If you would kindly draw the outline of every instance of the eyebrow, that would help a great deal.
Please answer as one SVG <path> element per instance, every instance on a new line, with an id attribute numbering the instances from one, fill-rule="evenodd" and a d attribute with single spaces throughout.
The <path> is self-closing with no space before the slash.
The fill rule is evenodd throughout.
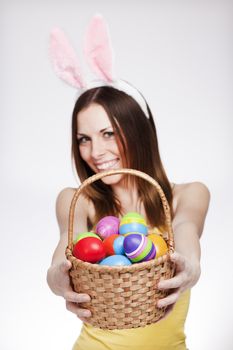
<path id="1" fill-rule="evenodd" d="M 99 132 L 101 132 L 101 133 L 105 131 L 110 128 L 112 128 L 112 126 L 109 126 L 105 128 L 100 130 Z M 77 133 L 77 135 L 86 135 L 83 133 Z"/>

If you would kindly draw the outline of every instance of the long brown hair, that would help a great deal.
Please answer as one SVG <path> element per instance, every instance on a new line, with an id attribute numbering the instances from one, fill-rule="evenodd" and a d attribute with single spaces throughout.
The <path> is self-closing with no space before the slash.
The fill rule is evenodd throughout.
<path id="1" fill-rule="evenodd" d="M 74 160 L 77 173 L 81 181 L 82 181 L 95 173 L 80 156 L 79 147 L 77 137 L 77 115 L 82 109 L 86 108 L 92 103 L 96 103 L 102 106 L 105 110 L 116 133 L 119 149 L 123 149 L 124 154 L 123 161 L 124 167 L 140 170 L 146 173 L 152 177 L 159 183 L 163 190 L 170 206 L 173 217 L 172 204 L 172 190 L 161 161 L 158 144 L 156 128 L 154 122 L 149 106 L 147 104 L 147 109 L 149 114 L 149 118 L 147 118 L 138 103 L 130 96 L 124 92 L 109 86 L 103 86 L 90 89 L 83 93 L 77 100 L 73 110 L 72 119 L 72 160 Z M 85 194 L 87 198 L 93 202 L 95 209 L 95 223 L 104 216 L 109 215 L 117 215 L 122 214 L 121 208 L 121 204 L 114 194 L 110 186 L 99 180 L 88 186 Z M 155 188 L 144 180 L 134 176 L 132 181 L 137 187 L 139 197 L 144 206 L 147 217 L 147 222 L 152 226 L 163 226 L 165 220 L 160 198 Z"/>

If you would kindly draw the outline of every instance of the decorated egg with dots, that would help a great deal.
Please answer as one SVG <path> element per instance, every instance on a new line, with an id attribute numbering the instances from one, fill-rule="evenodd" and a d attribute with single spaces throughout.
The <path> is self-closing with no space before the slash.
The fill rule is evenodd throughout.
<path id="1" fill-rule="evenodd" d="M 130 212 L 125 215 L 122 218 L 120 222 L 119 233 L 123 235 L 126 235 L 130 233 L 140 233 L 146 235 L 148 234 L 148 228 L 145 220 L 143 216 L 138 213 L 134 212 Z"/>
<path id="2" fill-rule="evenodd" d="M 168 247 L 166 241 L 160 235 L 152 233 L 153 234 L 149 234 L 148 237 L 154 244 L 156 251 L 156 258 L 157 258 L 164 255 L 168 252 Z"/>
<path id="3" fill-rule="evenodd" d="M 120 266 L 131 265 L 132 263 L 126 256 L 122 255 L 113 255 L 104 259 L 99 263 L 100 265 L 115 266 Z"/>
<path id="4" fill-rule="evenodd" d="M 132 233 L 128 235 L 127 235 L 124 240 L 124 248 L 126 256 L 134 263 L 139 262 L 146 261 L 150 260 L 154 258 L 156 253 L 155 247 L 152 241 L 145 236 L 144 234 L 136 233 Z"/>
<path id="5" fill-rule="evenodd" d="M 73 250 L 73 254 L 76 258 L 81 260 L 84 261 L 92 263 L 96 263 L 103 259 L 106 255 L 103 243 L 101 239 L 94 237 L 86 237 L 81 239 L 74 245 Z"/>
<path id="6" fill-rule="evenodd" d="M 119 225 L 120 221 L 119 218 L 118 218 L 114 216 L 105 216 L 97 223 L 95 231 L 103 240 L 113 234 L 118 234 L 119 232 Z"/>
<path id="7" fill-rule="evenodd" d="M 93 232 L 85 232 L 83 233 L 79 233 L 76 237 L 73 242 L 75 244 L 80 240 L 87 237 L 93 237 L 97 238 L 101 240 L 101 239 L 98 235 Z"/>

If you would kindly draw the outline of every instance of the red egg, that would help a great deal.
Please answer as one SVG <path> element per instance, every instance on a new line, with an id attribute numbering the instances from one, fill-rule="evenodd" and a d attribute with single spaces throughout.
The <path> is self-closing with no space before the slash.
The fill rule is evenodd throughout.
<path id="1" fill-rule="evenodd" d="M 113 248 L 114 240 L 119 237 L 119 234 L 112 234 L 112 235 L 108 237 L 103 240 L 103 244 L 106 255 L 106 256 L 115 255 L 114 246 Z"/>
<path id="2" fill-rule="evenodd" d="M 106 256 L 104 247 L 103 243 L 100 239 L 93 237 L 87 237 L 80 240 L 74 245 L 73 250 L 73 255 L 80 260 L 92 263 L 95 263 L 101 260 Z"/>

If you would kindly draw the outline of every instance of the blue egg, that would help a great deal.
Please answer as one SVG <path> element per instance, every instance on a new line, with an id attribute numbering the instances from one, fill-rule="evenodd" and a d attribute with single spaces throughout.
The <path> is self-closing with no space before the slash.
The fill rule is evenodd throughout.
<path id="1" fill-rule="evenodd" d="M 120 255 L 112 255 L 102 260 L 99 264 L 100 265 L 114 266 L 118 266 L 131 265 L 132 263 L 126 256 Z"/>
<path id="2" fill-rule="evenodd" d="M 136 233 L 140 233 L 146 235 L 148 234 L 148 229 L 146 225 L 136 222 L 131 222 L 133 223 L 129 223 L 120 225 L 119 229 L 119 233 L 124 235 L 125 234 L 134 232 Z"/>
<path id="3" fill-rule="evenodd" d="M 124 253 L 124 245 L 123 247 L 124 239 L 126 237 L 122 236 L 117 237 L 114 241 L 113 245 L 113 249 L 115 253 L 115 254 L 119 255 L 123 255 Z"/>

